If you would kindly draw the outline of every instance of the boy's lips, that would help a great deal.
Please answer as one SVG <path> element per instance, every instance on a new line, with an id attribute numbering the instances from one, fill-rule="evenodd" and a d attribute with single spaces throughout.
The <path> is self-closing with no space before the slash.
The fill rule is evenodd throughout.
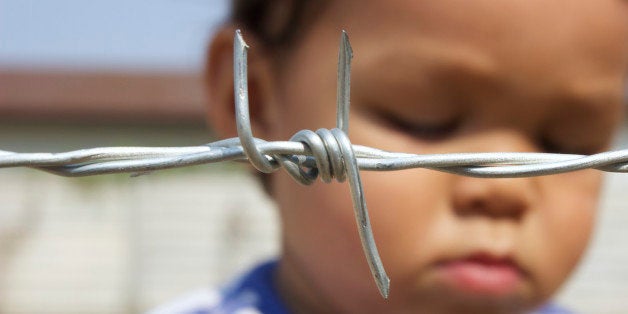
<path id="1" fill-rule="evenodd" d="M 436 272 L 446 286 L 465 293 L 479 295 L 492 295 L 497 296 L 510 294 L 516 291 L 524 278 L 525 273 L 523 271 L 511 257 L 498 257 L 484 253 L 477 253 L 461 258 L 444 261 L 436 264 Z"/>

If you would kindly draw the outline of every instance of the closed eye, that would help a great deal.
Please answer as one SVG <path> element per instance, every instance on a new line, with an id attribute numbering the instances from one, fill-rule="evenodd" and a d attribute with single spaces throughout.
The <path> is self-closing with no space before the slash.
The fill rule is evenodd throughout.
<path id="1" fill-rule="evenodd" d="M 431 141 L 436 141 L 445 139 L 455 134 L 461 124 L 461 119 L 458 118 L 441 121 L 411 121 L 399 115 L 390 113 L 380 113 L 381 115 L 390 127 L 394 128 L 408 135 L 420 138 L 421 139 Z"/>
<path id="2" fill-rule="evenodd" d="M 547 138 L 541 138 L 539 141 L 540 148 L 545 152 L 549 153 L 566 154 L 586 155 L 590 155 L 598 153 L 602 151 L 602 149 L 575 148 L 571 148 L 561 144 L 555 142 Z"/>

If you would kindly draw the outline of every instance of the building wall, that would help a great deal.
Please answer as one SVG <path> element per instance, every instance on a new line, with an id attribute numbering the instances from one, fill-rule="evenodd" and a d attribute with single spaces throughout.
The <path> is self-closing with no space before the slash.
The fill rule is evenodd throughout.
<path id="1" fill-rule="evenodd" d="M 233 165 L 218 165 L 168 171 L 132 178 L 127 175 L 115 175 L 81 178 L 64 178 L 29 169 L 0 169 L 0 200 L 3 205 L 0 211 L 0 313 L 136 313 L 163 302 L 191 288 L 222 283 L 256 259 L 267 258 L 275 252 L 277 231 L 271 204 L 241 168 Z M 211 141 L 205 128 L 180 126 L 122 127 L 4 124 L 0 129 L 0 141 L 4 149 L 18 151 L 57 151 L 108 145 L 155 145 L 160 146 L 200 144 Z"/>
<path id="2" fill-rule="evenodd" d="M 123 174 L 83 178 L 63 178 L 30 169 L 0 169 L 0 205 L 0 313 L 135 313 L 143 311 L 195 288 L 220 285 L 259 260 L 276 255 L 279 232 L 272 203 L 259 188 L 256 182 L 236 165 L 217 165 L 164 171 L 133 178 Z M 622 241 L 628 234 L 628 198 L 623 191 L 628 184 L 628 175 L 609 175 L 598 228 L 590 253 L 580 269 L 559 297 L 559 301 L 583 313 L 628 313 L 628 247 Z M 112 127 L 32 126 L 15 124 L 0 126 L 0 149 L 57 151 L 83 147 L 107 145 L 189 145 L 207 142 L 207 131 L 197 127 Z M 624 130 L 620 147 L 628 147 L 628 131 Z"/>

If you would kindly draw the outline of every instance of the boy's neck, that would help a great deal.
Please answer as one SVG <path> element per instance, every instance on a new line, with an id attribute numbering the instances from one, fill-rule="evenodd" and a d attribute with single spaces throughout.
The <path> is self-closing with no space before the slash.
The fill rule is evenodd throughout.
<path id="1" fill-rule="evenodd" d="M 300 267 L 296 255 L 289 253 L 291 251 L 285 248 L 279 261 L 274 278 L 276 287 L 280 294 L 281 299 L 285 302 L 287 307 L 294 313 L 312 314 L 317 313 L 340 313 L 344 312 L 333 302 L 333 299 L 326 296 L 323 289 L 317 289 L 315 281 L 308 275 L 307 270 Z"/>

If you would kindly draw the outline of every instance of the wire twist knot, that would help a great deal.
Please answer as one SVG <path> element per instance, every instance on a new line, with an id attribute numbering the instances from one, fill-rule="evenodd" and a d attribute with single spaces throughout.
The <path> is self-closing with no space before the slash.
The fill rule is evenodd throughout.
<path id="1" fill-rule="evenodd" d="M 305 185 L 310 185 L 320 176 L 323 182 L 328 183 L 335 179 L 339 182 L 344 182 L 346 179 L 346 164 L 350 162 L 357 162 L 354 155 L 348 156 L 345 152 L 348 148 L 342 148 L 340 142 L 339 137 L 349 141 L 347 135 L 339 129 L 336 128 L 331 130 L 325 129 L 319 129 L 315 132 L 308 130 L 302 130 L 296 133 L 290 140 L 303 143 L 308 151 L 314 158 L 316 166 L 303 166 L 304 160 L 295 161 L 293 158 L 287 158 L 283 156 L 277 160 L 296 181 Z M 350 158 L 353 160 L 345 162 L 345 160 Z"/>

